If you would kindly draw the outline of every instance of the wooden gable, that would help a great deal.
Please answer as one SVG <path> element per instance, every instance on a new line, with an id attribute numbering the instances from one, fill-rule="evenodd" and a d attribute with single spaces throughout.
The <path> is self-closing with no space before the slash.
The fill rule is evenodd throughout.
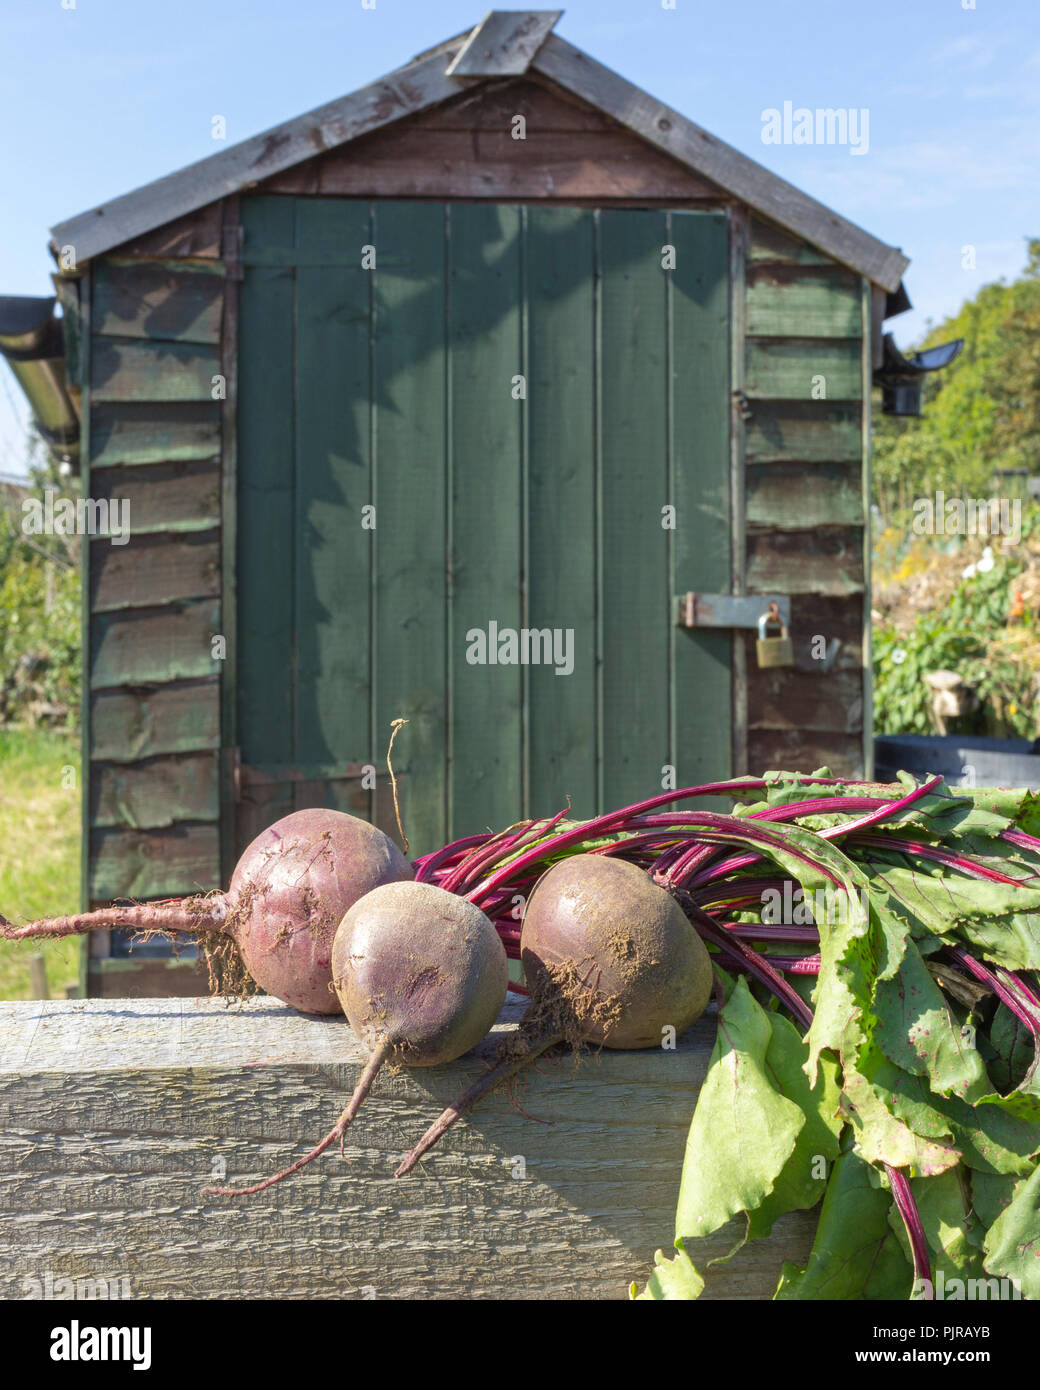
<path id="1" fill-rule="evenodd" d="M 600 111 L 568 97 L 549 83 L 527 77 L 469 89 L 451 101 L 307 160 L 258 184 L 256 192 L 304 195 L 503 200 L 511 202 L 536 199 L 576 202 L 637 202 L 642 205 L 725 199 L 719 190 Z"/>

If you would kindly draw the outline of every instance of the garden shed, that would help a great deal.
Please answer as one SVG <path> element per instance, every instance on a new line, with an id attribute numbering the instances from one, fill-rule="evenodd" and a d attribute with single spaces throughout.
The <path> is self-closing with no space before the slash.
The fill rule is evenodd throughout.
<path id="1" fill-rule="evenodd" d="M 778 766 L 862 774 L 870 759 L 866 533 L 871 379 L 884 366 L 883 320 L 908 304 L 900 281 L 907 259 L 595 61 L 554 32 L 560 11 L 497 12 L 369 86 L 54 227 L 63 323 L 67 398 L 78 407 L 84 495 L 129 506 L 129 543 L 85 537 L 84 900 L 164 897 L 218 886 L 255 832 L 294 806 L 325 803 L 372 817 L 389 829 L 385 752 L 392 719 L 410 721 L 397 740 L 405 829 L 419 854 L 455 836 L 572 806 L 578 815 L 682 785 Z M 755 624 L 771 598 L 788 619 L 792 664 L 759 668 Z M 120 993 L 118 962 L 95 960 L 89 992 Z"/>

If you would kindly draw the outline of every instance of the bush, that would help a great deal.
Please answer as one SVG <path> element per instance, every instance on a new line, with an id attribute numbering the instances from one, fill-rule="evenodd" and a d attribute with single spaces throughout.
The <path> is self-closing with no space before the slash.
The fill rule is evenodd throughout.
<path id="1" fill-rule="evenodd" d="M 81 693 L 81 591 L 78 536 L 23 535 L 21 496 L 15 489 L 0 489 L 0 723 L 51 724 L 68 727 L 78 725 Z M 66 496 L 73 496 L 72 486 L 56 470 L 37 445 L 30 450 L 30 495 L 42 496 L 49 487 Z"/>
<path id="2" fill-rule="evenodd" d="M 1033 738 L 1036 734 L 1035 696 L 1038 673 L 1036 656 L 1040 627 L 1035 610 L 1021 615 L 1022 620 L 1009 627 L 1013 581 L 1035 565 L 1035 558 L 1026 544 L 1005 555 L 995 546 L 991 565 L 958 582 L 947 601 L 932 611 L 919 614 L 906 632 L 889 623 L 875 624 L 873 641 L 875 732 L 884 734 L 936 732 L 929 715 L 932 693 L 923 678 L 927 671 L 955 670 L 977 693 L 979 708 L 955 723 L 950 732 Z M 1035 524 L 1025 529 L 1035 533 Z"/>

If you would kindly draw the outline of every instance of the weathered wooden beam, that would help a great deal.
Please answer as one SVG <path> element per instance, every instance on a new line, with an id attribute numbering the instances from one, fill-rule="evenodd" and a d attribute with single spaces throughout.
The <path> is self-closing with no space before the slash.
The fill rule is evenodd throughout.
<path id="1" fill-rule="evenodd" d="M 97 827 L 113 827 L 137 830 L 168 827 L 179 822 L 217 822 L 220 814 L 218 755 L 216 750 L 157 756 L 141 762 L 93 763 L 91 779 L 91 825 Z"/>
<path id="2" fill-rule="evenodd" d="M 745 423 L 746 443 L 746 462 L 750 465 L 775 462 L 846 462 L 860 464 L 862 456 L 862 409 L 858 403 L 818 401 L 770 401 L 756 400 Z"/>
<path id="3" fill-rule="evenodd" d="M 93 342 L 91 376 L 93 401 L 135 401 L 163 402 L 182 401 L 204 402 L 213 399 L 214 376 L 220 371 L 219 354 L 213 345 L 192 343 L 151 341 L 146 339 L 120 339 L 95 336 Z"/>
<path id="4" fill-rule="evenodd" d="M 95 274 L 93 331 L 96 335 L 189 343 L 211 344 L 219 342 L 223 277 L 218 271 L 219 263 L 188 263 L 138 261 L 117 263 L 105 258 L 98 263 Z"/>
<path id="5" fill-rule="evenodd" d="M 523 1004 L 512 995 L 495 1030 L 476 1052 L 447 1067 L 384 1071 L 346 1138 L 345 1164 L 332 1149 L 293 1178 L 247 1201 L 202 1196 L 207 1184 L 261 1179 L 301 1155 L 332 1125 L 366 1057 L 343 1019 L 306 1017 L 267 998 L 234 1009 L 204 998 L 0 1004 L 0 1297 L 23 1297 L 27 1277 L 129 1278 L 131 1298 L 620 1299 L 648 1274 L 655 1248 L 670 1246 L 686 1132 L 716 1032 L 713 1014 L 688 1031 L 674 1051 L 608 1052 L 582 1060 L 543 1060 L 515 1092 L 489 1096 L 407 1179 L 393 1179 L 395 1163 L 461 1088 L 482 1073 L 502 1036 L 514 1028 Z M 783 1259 L 805 1262 L 815 1219 L 803 1214 L 781 1220 L 769 1241 L 752 1243 L 712 1273 L 708 1298 L 771 1298 Z M 703 1258 L 724 1254 L 735 1242 L 730 1227 L 713 1239 Z"/>
<path id="6" fill-rule="evenodd" d="M 778 530 L 812 530 L 826 525 L 862 526 L 864 522 L 861 470 L 858 463 L 821 463 L 783 462 L 755 467 L 747 472 L 747 523 L 750 528 Z"/>
<path id="7" fill-rule="evenodd" d="M 220 887 L 219 825 L 211 823 L 172 826 L 141 831 L 113 828 L 91 828 L 89 832 L 89 902 L 106 903 L 118 898 L 148 899 L 185 895 Z"/>
<path id="8" fill-rule="evenodd" d="M 749 727 L 755 730 L 774 729 L 807 732 L 825 732 L 854 733 L 861 729 L 863 720 L 862 674 L 860 670 L 840 669 L 824 673 L 817 662 L 817 672 L 801 670 L 794 667 L 757 670 L 757 679 L 749 682 Z"/>
<path id="9" fill-rule="evenodd" d="M 833 260 L 808 243 L 759 218 L 753 218 L 751 222 L 751 237 L 750 260 L 753 265 L 764 263 L 819 266 L 833 265 Z"/>
<path id="10" fill-rule="evenodd" d="M 451 50 L 445 46 L 345 97 L 335 100 L 51 228 L 53 246 L 74 246 L 77 262 L 84 262 L 103 252 L 250 186 L 322 150 L 329 149 L 457 94 L 459 84 L 445 74 Z"/>
<path id="11" fill-rule="evenodd" d="M 484 19 L 473 31 L 448 68 L 448 74 L 457 77 L 493 77 L 523 74 L 563 13 L 563 10 L 527 11 L 493 11 L 488 12 Z"/>
<path id="12" fill-rule="evenodd" d="M 115 248 L 119 255 L 147 258 L 162 258 L 219 260 L 222 248 L 221 241 L 222 210 L 220 201 L 215 201 L 133 238 Z"/>
<path id="13" fill-rule="evenodd" d="M 162 532 L 211 530 L 221 525 L 221 475 L 219 462 L 213 459 L 185 460 L 146 466 L 93 467 L 91 496 L 96 500 L 118 501 L 124 504 L 133 536 Z"/>
<path id="14" fill-rule="evenodd" d="M 220 605 L 214 600 L 198 600 L 145 609 L 131 609 L 95 615 L 91 624 L 90 687 L 95 690 L 118 686 L 132 686 L 206 677 L 215 673 L 212 638 L 220 632 Z"/>
<path id="15" fill-rule="evenodd" d="M 98 761 L 131 762 L 157 755 L 218 749 L 220 745 L 219 677 L 214 675 L 204 679 L 143 689 L 114 689 L 95 692 L 91 698 L 92 756 Z"/>
<path id="16" fill-rule="evenodd" d="M 842 266 L 785 266 L 769 264 L 753 266 L 748 279 L 747 310 L 747 334 L 752 337 L 816 338 L 855 338 L 861 333 L 861 305 L 860 278 Z"/>
<path id="17" fill-rule="evenodd" d="M 816 399 L 823 401 L 857 401 L 862 398 L 861 343 L 859 339 L 762 339 L 748 338 L 746 344 L 747 358 L 746 395 L 751 399 L 806 401 Z"/>
<path id="18" fill-rule="evenodd" d="M 752 729 L 749 734 L 749 753 L 751 766 L 758 769 L 827 768 L 837 777 L 861 778 L 864 773 L 862 733 L 849 733 L 770 729 Z"/>
<path id="19" fill-rule="evenodd" d="M 440 130 L 409 122 L 295 167 L 265 182 L 257 192 L 317 196 L 513 200 L 521 199 L 617 201 L 627 199 L 702 200 L 722 202 L 717 189 L 683 165 L 617 128 L 588 134 L 529 127 L 525 140 L 514 140 L 508 126 L 498 129 Z M 333 253 L 343 261 L 344 248 Z M 247 251 L 247 264 L 256 263 Z"/>
<path id="20" fill-rule="evenodd" d="M 195 459 L 216 459 L 220 452 L 220 401 L 208 399 L 171 402 L 131 401 L 94 404 L 91 414 L 91 463 L 93 467 L 130 466 Z"/>
<path id="21" fill-rule="evenodd" d="M 219 548 L 216 530 L 176 529 L 132 536 L 125 545 L 115 545 L 105 537 L 94 538 L 92 546 L 92 604 L 95 613 L 138 607 L 158 606 L 175 601 L 213 597 L 219 593 Z"/>
<path id="22" fill-rule="evenodd" d="M 909 261 L 897 248 L 890 247 L 820 203 L 553 33 L 542 45 L 531 68 L 604 111 L 788 231 L 808 241 L 891 292 L 895 290 Z"/>
<path id="23" fill-rule="evenodd" d="M 811 531 L 749 530 L 747 538 L 747 581 L 750 592 L 766 593 L 813 594 L 839 596 L 860 593 L 865 589 L 862 527 L 828 526 Z"/>
<path id="24" fill-rule="evenodd" d="M 220 553 L 218 532 L 190 530 L 132 536 L 125 544 L 113 544 L 108 538 L 99 536 L 91 543 L 91 605 L 94 613 L 163 605 L 171 601 L 215 597 L 220 593 Z"/>

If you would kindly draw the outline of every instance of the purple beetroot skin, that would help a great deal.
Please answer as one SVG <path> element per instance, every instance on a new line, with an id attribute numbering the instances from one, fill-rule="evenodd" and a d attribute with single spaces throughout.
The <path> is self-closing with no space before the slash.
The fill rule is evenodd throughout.
<path id="1" fill-rule="evenodd" d="M 331 952 L 336 929 L 347 909 L 377 886 L 413 879 L 413 867 L 389 837 L 369 823 L 334 809 L 316 808 L 293 812 L 266 829 L 243 851 L 227 891 L 162 902 L 113 907 L 14 927 L 0 917 L 0 936 L 9 939 L 68 936 L 103 928 L 126 928 L 199 939 L 215 979 L 229 989 L 236 988 L 222 944 L 233 942 L 251 979 L 269 994 L 306 1013 L 335 1014 L 341 1011 L 332 987 Z"/>
<path id="2" fill-rule="evenodd" d="M 532 993 L 531 1004 L 515 1038 L 509 1041 L 498 1064 L 447 1108 L 400 1164 L 394 1176 L 404 1176 L 456 1121 L 494 1087 L 520 1071 L 546 1049 L 560 1042 L 586 1042 L 618 1049 L 660 1047 L 664 1038 L 681 1034 L 705 1010 L 712 989 L 712 967 L 707 949 L 674 898 L 635 864 L 589 852 L 557 863 L 540 877 L 524 912 L 521 945 L 525 974 Z"/>
<path id="3" fill-rule="evenodd" d="M 356 902 L 344 916 L 335 936 L 332 954 L 335 987 L 352 1029 L 371 1054 L 350 1101 L 332 1130 L 307 1155 L 274 1176 L 252 1186 L 204 1189 L 209 1195 L 248 1196 L 272 1186 L 306 1166 L 338 1140 L 342 1149 L 344 1134 L 358 1112 L 383 1064 L 389 1060 L 416 1067 L 446 1064 L 473 1048 L 491 1029 L 505 1001 L 508 984 L 506 951 L 490 919 L 473 904 L 431 884 L 401 881 L 381 885 Z"/>

